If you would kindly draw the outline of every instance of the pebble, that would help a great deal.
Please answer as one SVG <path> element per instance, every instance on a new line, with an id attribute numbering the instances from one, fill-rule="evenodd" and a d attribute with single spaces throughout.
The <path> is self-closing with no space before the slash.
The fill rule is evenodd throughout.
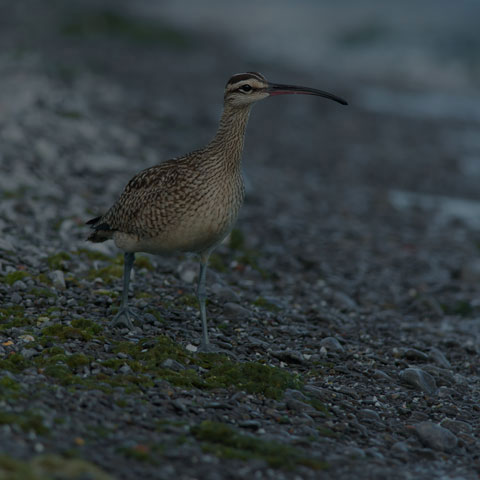
<path id="1" fill-rule="evenodd" d="M 64 290 L 66 287 L 64 272 L 60 270 L 56 270 L 49 273 L 49 277 L 52 281 L 54 286 L 57 290 Z"/>
<path id="2" fill-rule="evenodd" d="M 164 368 L 170 369 L 176 371 L 184 370 L 185 368 L 186 367 L 179 362 L 173 359 L 167 358 L 162 362 L 161 366 Z"/>
<path id="3" fill-rule="evenodd" d="M 119 368 L 119 372 L 123 374 L 128 374 L 132 373 L 132 369 L 131 368 L 128 364 L 124 364 Z"/>
<path id="4" fill-rule="evenodd" d="M 429 352 L 429 360 L 435 363 L 439 366 L 443 368 L 451 368 L 451 364 L 444 354 L 438 349 L 434 347 L 432 347 Z"/>
<path id="5" fill-rule="evenodd" d="M 429 395 L 435 394 L 437 390 L 437 386 L 434 378 L 430 374 L 419 368 L 415 368 L 411 367 L 413 368 L 408 368 L 401 371 L 399 375 L 401 380 L 405 383 L 412 386 L 417 389 Z"/>
<path id="6" fill-rule="evenodd" d="M 403 356 L 405 358 L 409 360 L 419 361 L 424 362 L 428 360 L 428 355 L 421 351 L 413 348 L 409 348 L 404 351 Z"/>
<path id="7" fill-rule="evenodd" d="M 429 421 L 425 421 L 413 426 L 414 430 L 422 444 L 427 447 L 437 451 L 450 452 L 457 446 L 458 441 L 456 436 L 449 430 Z"/>
<path id="8" fill-rule="evenodd" d="M 327 351 L 334 352 L 340 352 L 338 353 L 344 352 L 344 349 L 338 340 L 334 337 L 326 337 L 320 341 L 320 346 L 325 348 Z"/>
<path id="9" fill-rule="evenodd" d="M 362 419 L 368 422 L 381 422 L 380 416 L 379 415 L 376 411 L 369 409 L 363 409 L 358 412 L 358 416 Z"/>
<path id="10" fill-rule="evenodd" d="M 18 280 L 13 283 L 12 288 L 15 290 L 26 290 L 27 288 L 27 286 L 25 282 L 21 280 Z"/>
<path id="11" fill-rule="evenodd" d="M 22 299 L 21 295 L 17 292 L 13 292 L 10 298 L 11 302 L 15 304 L 19 304 L 22 303 Z"/>
<path id="12" fill-rule="evenodd" d="M 250 315 L 250 311 L 246 308 L 236 303 L 231 302 L 227 302 L 224 306 L 224 310 L 223 312 L 226 317 L 237 320 L 244 319 L 248 318 Z"/>
<path id="13" fill-rule="evenodd" d="M 240 299 L 239 295 L 232 289 L 230 287 L 224 286 L 219 283 L 214 283 L 210 288 L 212 293 L 220 303 L 239 303 Z"/>
<path id="14" fill-rule="evenodd" d="M 177 272 L 181 280 L 186 283 L 192 283 L 196 280 L 198 273 L 198 263 L 189 261 L 185 261 L 180 263 L 177 268 Z"/>
<path id="15" fill-rule="evenodd" d="M 270 351 L 271 355 L 278 359 L 287 363 L 292 363 L 301 364 L 305 363 L 305 360 L 303 356 L 300 352 L 294 351 L 287 350 L 283 351 Z"/>
<path id="16" fill-rule="evenodd" d="M 473 427 L 468 423 L 463 421 L 448 419 L 450 418 L 446 418 L 439 424 L 443 427 L 449 430 L 454 434 L 465 433 L 469 434 L 473 431 Z"/>

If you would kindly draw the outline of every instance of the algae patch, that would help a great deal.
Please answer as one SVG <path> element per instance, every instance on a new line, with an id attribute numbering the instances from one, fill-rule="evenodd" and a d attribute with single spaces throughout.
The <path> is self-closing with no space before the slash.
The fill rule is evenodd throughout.
<path id="1" fill-rule="evenodd" d="M 302 465 L 315 470 L 322 470 L 328 468 L 326 463 L 297 448 L 275 441 L 269 441 L 257 438 L 251 435 L 246 435 L 223 423 L 210 421 L 205 421 L 200 424 L 191 428 L 191 432 L 196 439 L 202 443 L 202 447 L 204 451 L 215 455 L 221 458 L 246 460 L 257 459 L 266 461 L 271 468 L 281 468 L 289 470 L 293 470 L 297 465 Z"/>
<path id="2" fill-rule="evenodd" d="M 114 480 L 112 477 L 93 464 L 83 459 L 70 458 L 66 458 L 56 455 L 42 455 L 34 457 L 28 460 L 20 460 L 14 459 L 5 455 L 0 455 L 0 478 L 8 480 L 52 480 L 52 478 L 66 480 L 80 480 L 84 479 L 93 480 Z"/>

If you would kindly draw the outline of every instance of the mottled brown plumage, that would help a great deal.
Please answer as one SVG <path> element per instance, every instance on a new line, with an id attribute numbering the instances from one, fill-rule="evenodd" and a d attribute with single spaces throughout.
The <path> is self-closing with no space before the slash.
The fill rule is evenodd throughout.
<path id="1" fill-rule="evenodd" d="M 209 255 L 231 230 L 239 212 L 244 196 L 244 188 L 240 165 L 245 131 L 252 103 L 272 95 L 298 93 L 323 96 L 347 104 L 343 100 L 325 92 L 308 88 L 269 83 L 260 73 L 248 72 L 232 76 L 226 85 L 224 97 L 224 109 L 216 136 L 206 147 L 181 157 L 144 170 L 131 179 L 117 202 L 103 215 L 87 222 L 94 231 L 87 240 L 99 243 L 112 238 L 117 246 L 125 252 L 124 288 L 121 307 L 113 323 L 132 327 L 130 318 L 133 314 L 128 307 L 128 283 L 135 252 L 144 252 L 156 254 L 178 251 L 194 252 L 200 254 L 201 266 L 197 295 L 199 299 L 203 331 L 202 348 L 209 349 L 205 309 L 205 270 Z"/>

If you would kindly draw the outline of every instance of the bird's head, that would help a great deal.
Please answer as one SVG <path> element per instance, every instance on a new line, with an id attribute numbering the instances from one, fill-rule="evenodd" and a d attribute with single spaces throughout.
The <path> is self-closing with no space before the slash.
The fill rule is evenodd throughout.
<path id="1" fill-rule="evenodd" d="M 335 101 L 344 105 L 349 104 L 344 100 L 337 96 L 324 91 L 311 88 L 292 85 L 279 84 L 268 82 L 264 76 L 259 73 L 253 72 L 234 74 L 229 80 L 225 88 L 224 99 L 225 103 L 235 107 L 246 106 L 270 96 L 290 94 L 301 94 L 321 96 Z"/>

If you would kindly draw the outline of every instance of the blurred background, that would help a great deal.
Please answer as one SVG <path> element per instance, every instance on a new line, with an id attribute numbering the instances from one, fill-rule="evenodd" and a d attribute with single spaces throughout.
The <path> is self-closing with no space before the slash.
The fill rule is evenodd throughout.
<path id="1" fill-rule="evenodd" d="M 327 90 L 350 100 L 348 110 L 330 102 L 293 98 L 269 101 L 255 107 L 246 141 L 246 170 L 254 192 L 257 185 L 271 185 L 272 193 L 299 188 L 296 194 L 308 197 L 308 190 L 324 189 L 328 212 L 328 189 L 347 186 L 358 201 L 341 196 L 330 201 L 358 213 L 373 206 L 358 200 L 369 187 L 395 208 L 416 206 L 437 211 L 439 223 L 458 217 L 477 227 L 480 171 L 480 55 L 480 4 L 474 0 L 432 0 L 416 1 L 348 0 L 300 1 L 274 0 L 231 2 L 212 0 L 197 2 L 192 0 L 0 1 L 0 163 L 3 172 L 0 187 L 9 192 L 36 190 L 38 195 L 61 199 L 69 205 L 61 215 L 56 206 L 36 212 L 49 220 L 97 212 L 110 203 L 133 173 L 144 167 L 201 146 L 213 136 L 221 109 L 223 85 L 234 72 L 258 70 L 274 82 L 295 83 Z M 64 200 L 64 190 L 74 193 Z"/>

